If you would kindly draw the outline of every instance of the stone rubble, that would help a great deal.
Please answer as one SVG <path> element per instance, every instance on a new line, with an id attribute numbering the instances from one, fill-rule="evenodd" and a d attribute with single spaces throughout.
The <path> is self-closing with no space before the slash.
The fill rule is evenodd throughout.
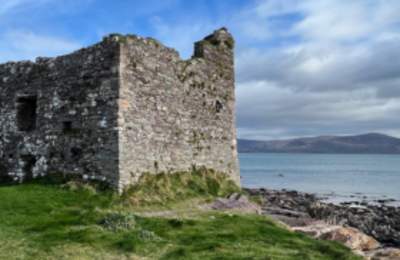
<path id="1" fill-rule="evenodd" d="M 295 231 L 301 232 L 322 240 L 328 240 L 340 242 L 353 250 L 361 251 L 361 252 L 374 250 L 380 247 L 380 243 L 373 238 L 364 234 L 357 229 L 349 227 L 345 227 L 337 225 L 319 224 L 302 227 L 293 227 L 292 229 Z"/>
<path id="2" fill-rule="evenodd" d="M 370 252 L 365 255 L 365 258 L 368 260 L 400 260 L 400 249 L 396 248 L 383 248 L 381 249 L 375 250 Z"/>
<path id="3" fill-rule="evenodd" d="M 353 202 L 350 206 L 346 203 L 339 205 L 321 202 L 315 195 L 301 192 L 281 190 L 280 191 L 261 188 L 262 189 L 245 189 L 250 196 L 254 196 L 261 199 L 262 214 L 270 216 L 290 226 L 292 230 L 304 233 L 319 239 L 334 240 L 343 243 L 357 253 L 363 256 L 367 259 L 381 260 L 390 259 L 400 259 L 400 249 L 395 247 L 400 247 L 400 209 L 395 207 L 388 206 L 383 203 L 380 205 L 372 205 L 366 204 L 362 207 L 355 207 Z"/>
<path id="4" fill-rule="evenodd" d="M 204 206 L 203 205 L 203 209 L 222 210 L 234 210 L 238 211 L 242 213 L 248 213 L 261 214 L 261 207 L 257 204 L 253 202 L 249 201 L 248 197 L 237 193 L 232 194 L 226 198 L 218 198 L 213 202 Z"/>

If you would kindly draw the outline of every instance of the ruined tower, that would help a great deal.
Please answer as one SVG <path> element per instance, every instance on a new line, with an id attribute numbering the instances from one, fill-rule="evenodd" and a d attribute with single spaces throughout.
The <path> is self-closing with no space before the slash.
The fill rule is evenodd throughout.
<path id="1" fill-rule="evenodd" d="M 34 62 L 11 62 L 0 65 L 0 122 L 1 126 L 0 147 L 0 181 L 22 181 L 53 173 L 74 174 L 83 178 L 105 181 L 120 190 L 136 181 L 144 173 L 151 173 L 185 171 L 201 166 L 226 173 L 239 184 L 239 174 L 236 144 L 235 115 L 233 38 L 223 27 L 195 44 L 194 56 L 188 60 L 182 60 L 176 51 L 166 47 L 154 39 L 129 35 L 125 36 L 114 34 L 104 38 L 102 42 L 67 55 L 54 58 L 39 58 Z"/>

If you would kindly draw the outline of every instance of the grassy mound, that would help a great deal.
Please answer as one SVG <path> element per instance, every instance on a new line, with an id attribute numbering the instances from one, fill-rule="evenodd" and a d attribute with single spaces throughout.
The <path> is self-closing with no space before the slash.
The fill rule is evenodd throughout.
<path id="1" fill-rule="evenodd" d="M 138 214 L 140 206 L 131 207 L 121 198 L 112 193 L 96 192 L 92 189 L 82 188 L 68 189 L 55 185 L 25 184 L 16 186 L 0 187 L 0 259 L 358 259 L 346 248 L 336 243 L 316 240 L 283 229 L 265 217 L 253 215 L 236 215 L 213 212 L 198 211 L 195 215 L 189 218 L 171 217 L 144 217 Z M 165 177 L 160 176 L 144 177 L 142 185 L 152 184 L 158 191 L 139 185 L 125 194 L 130 204 L 132 196 L 140 197 L 135 203 L 161 203 L 165 198 L 170 202 L 187 197 L 195 198 L 199 196 L 209 197 L 227 192 L 233 187 L 222 181 L 218 185 L 214 183 L 219 177 L 212 174 L 209 178 L 202 173 L 193 173 L 194 182 L 181 175 Z M 148 199 L 151 195 L 159 196 L 155 201 Z"/>
<path id="2" fill-rule="evenodd" d="M 182 201 L 193 198 L 211 198 L 219 196 L 226 196 L 234 192 L 239 192 L 240 190 L 235 183 L 224 174 L 216 172 L 213 170 L 203 168 L 199 169 L 194 169 L 190 172 L 180 172 L 169 174 L 145 174 L 140 178 L 138 183 L 126 190 L 122 197 L 133 206 L 158 205 L 165 205 L 172 202 Z"/>

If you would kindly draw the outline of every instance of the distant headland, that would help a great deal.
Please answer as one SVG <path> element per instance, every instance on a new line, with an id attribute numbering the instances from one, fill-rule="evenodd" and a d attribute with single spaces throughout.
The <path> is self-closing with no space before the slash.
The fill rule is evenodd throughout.
<path id="1" fill-rule="evenodd" d="M 324 136 L 279 140 L 263 141 L 238 139 L 238 151 L 242 153 L 323 153 L 346 154 L 356 153 L 363 154 L 400 154 L 400 139 L 390 136 L 378 133 L 369 133 L 365 134 L 348 136 Z"/>

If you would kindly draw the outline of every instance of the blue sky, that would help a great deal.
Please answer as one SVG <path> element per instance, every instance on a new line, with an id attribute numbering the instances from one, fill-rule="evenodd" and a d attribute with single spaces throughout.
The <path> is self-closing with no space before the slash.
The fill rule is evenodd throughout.
<path id="1" fill-rule="evenodd" d="M 216 28 L 226 25 L 235 11 L 239 9 L 245 9 L 244 1 L 190 1 L 168 0 L 159 1 L 153 0 L 141 1 L 119 0 L 115 1 L 103 0 L 0 0 L 3 7 L 0 7 L 0 33 L 3 39 L 24 38 L 23 34 L 27 34 L 24 40 L 34 45 L 26 48 L 12 42 L 2 44 L 2 49 L 12 49 L 13 51 L 1 57 L 1 62 L 8 59 L 31 58 L 37 55 L 54 55 L 72 50 L 77 46 L 85 46 L 99 41 L 104 35 L 115 32 L 136 34 L 155 37 L 178 49 L 184 57 L 190 56 L 192 48 L 192 42 L 199 39 Z M 38 41 L 42 38 L 46 43 L 52 40 L 62 46 L 47 49 L 39 47 L 40 43 L 33 40 L 36 36 Z M 34 48 L 44 52 L 30 51 Z"/>
<path id="2" fill-rule="evenodd" d="M 111 32 L 130 33 L 157 38 L 165 44 L 178 50 L 183 58 L 191 57 L 193 43 L 218 28 L 226 25 L 236 38 L 237 118 L 238 135 L 243 138 L 256 139 L 269 139 L 332 134 L 352 134 L 368 132 L 380 132 L 400 136 L 400 1 L 394 0 L 246 0 L 165 0 L 161 1 L 97 0 L 0 0 L 0 63 L 10 60 L 33 59 L 38 56 L 52 56 L 64 54 L 99 41 L 103 36 Z"/>

